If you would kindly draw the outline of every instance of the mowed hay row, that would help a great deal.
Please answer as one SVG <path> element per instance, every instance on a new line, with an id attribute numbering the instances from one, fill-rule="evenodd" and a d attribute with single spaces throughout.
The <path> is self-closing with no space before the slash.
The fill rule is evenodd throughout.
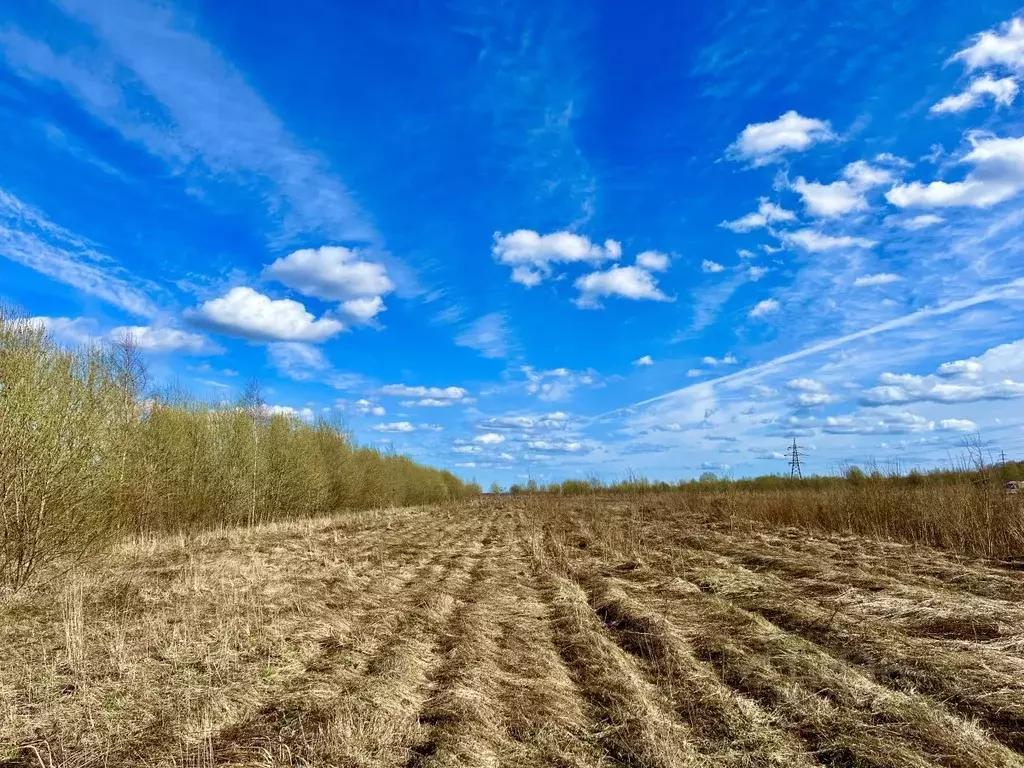
<path id="1" fill-rule="evenodd" d="M 1018 629 L 1021 608 L 1009 600 L 914 578 L 895 563 L 903 548 L 844 537 L 824 537 L 826 552 L 816 563 L 811 546 L 782 531 L 729 528 L 621 500 L 599 506 L 586 499 L 564 499 L 551 506 L 515 496 L 458 507 L 384 511 L 146 541 L 116 555 L 105 578 L 43 597 L 42 591 L 0 605 L 0 647 L 10 648 L 0 667 L 0 743 L 11 744 L 0 765 L 84 768 L 95 766 L 337 766 L 373 768 L 690 766 L 1022 766 L 1014 735 L 1022 701 Z M 970 571 L 988 579 L 985 563 L 972 560 Z M 870 553 L 870 564 L 857 568 L 858 553 Z M 972 622 L 980 635 L 960 637 Z"/>
<path id="2" fill-rule="evenodd" d="M 775 532 L 760 531 L 731 534 L 712 528 L 695 535 L 692 529 L 682 534 L 680 543 L 690 547 L 715 551 L 741 559 L 747 566 L 784 572 L 790 579 L 814 578 L 839 581 L 854 586 L 872 590 L 888 586 L 919 586 L 934 592 L 964 593 L 1015 604 L 1024 602 L 1024 580 L 1012 571 L 993 562 L 964 557 L 935 549 L 847 536 L 808 537 L 795 531 Z"/>
<path id="3" fill-rule="evenodd" d="M 598 741 L 613 760 L 625 765 L 661 768 L 702 764 L 692 733 L 676 718 L 666 695 L 646 678 L 641 667 L 632 656 L 617 645 L 590 606 L 586 593 L 578 583 L 549 570 L 545 575 L 547 583 L 546 592 L 552 608 L 554 639 L 575 683 L 588 703 L 597 729 Z"/>
<path id="4" fill-rule="evenodd" d="M 804 743 L 781 727 L 773 715 L 723 683 L 715 671 L 697 657 L 684 636 L 652 604 L 651 600 L 628 594 L 617 584 L 594 573 L 581 578 L 595 612 L 609 629 L 620 646 L 642 660 L 652 677 L 673 703 L 676 713 L 693 731 L 696 745 L 709 764 L 728 766 L 812 766 L 817 764 Z"/>
<path id="5" fill-rule="evenodd" d="M 1018 757 L 974 726 L 926 698 L 901 694 L 879 685 L 854 668 L 840 662 L 817 648 L 722 600 L 715 611 L 715 598 L 701 593 L 694 582 L 679 590 L 679 573 L 687 575 L 688 563 L 676 562 L 672 554 L 648 553 L 647 559 L 658 561 L 669 581 L 676 584 L 666 614 L 689 640 L 698 656 L 713 663 L 724 683 L 761 705 L 765 711 L 779 713 L 786 728 L 804 739 L 819 761 L 836 764 L 895 765 L 1013 765 Z M 621 558 L 635 549 L 630 541 L 623 548 L 620 536 L 605 536 L 598 530 L 592 538 L 574 543 L 580 527 L 570 521 L 544 523 L 548 535 L 561 539 L 544 548 L 563 558 L 562 565 L 571 569 L 600 568 L 608 572 L 643 571 L 643 564 Z M 737 644 L 730 639 L 745 633 L 755 641 L 752 648 Z M 735 663 L 722 667 L 721 660 L 730 656 Z M 608 526 L 615 526 L 615 517 L 606 513 Z M 657 541 L 642 531 L 641 536 Z"/>
<path id="6" fill-rule="evenodd" d="M 313 751 L 317 758 L 349 765 L 415 765 L 424 745 L 430 743 L 430 723 L 423 716 L 431 694 L 432 679 L 441 665 L 446 640 L 454 630 L 457 609 L 467 598 L 481 574 L 486 539 L 452 558 L 453 567 L 434 587 L 433 591 L 402 620 L 386 645 L 369 663 L 363 677 L 336 699 L 324 732 L 325 741 Z"/>
<path id="7" fill-rule="evenodd" d="M 977 607 L 965 601 L 960 615 L 937 611 L 925 601 L 911 611 L 901 603 L 898 610 L 910 613 L 912 619 L 900 621 L 900 615 L 885 615 L 882 606 L 871 612 L 862 611 L 863 603 L 873 599 L 884 605 L 888 600 L 875 594 L 859 595 L 845 593 L 827 598 L 828 604 L 810 598 L 773 574 L 754 573 L 739 566 L 694 566 L 690 576 L 723 599 L 821 647 L 861 669 L 877 681 L 906 692 L 928 694 L 965 717 L 976 719 L 997 739 L 1019 751 L 1024 749 L 1024 658 L 984 643 L 994 637 L 1015 648 L 1024 640 L 1024 621 L 1013 622 L 1003 615 L 1001 625 L 993 617 L 987 600 Z M 928 635 L 947 634 L 953 637 L 916 637 L 907 633 L 908 628 Z M 1015 634 L 1002 635 L 1000 627 Z"/>
<path id="8" fill-rule="evenodd" d="M 413 753 L 407 763 L 410 768 L 433 766 L 497 766 L 497 754 L 509 754 L 511 750 L 493 686 L 500 672 L 498 640 L 499 630 L 494 612 L 502 607 L 495 594 L 500 590 L 498 579 L 504 577 L 496 569 L 496 550 L 502 545 L 491 542 L 483 551 L 436 650 L 439 661 L 428 676 L 426 697 L 417 716 L 426 733 L 412 748 Z"/>
<path id="9" fill-rule="evenodd" d="M 454 633 L 447 644 L 446 659 L 434 679 L 435 693 L 423 711 L 434 730 L 415 761 L 431 765 L 562 766 L 568 768 L 591 768 L 608 763 L 596 740 L 594 724 L 585 711 L 587 707 L 564 662 L 555 641 L 552 612 L 531 561 L 531 546 L 537 537 L 532 523 L 515 507 L 501 505 L 492 534 L 493 541 L 472 594 L 480 600 L 466 599 L 453 622 Z"/>
<path id="10" fill-rule="evenodd" d="M 524 576 L 512 559 L 512 548 L 516 545 L 507 524 L 484 551 L 472 581 L 456 610 L 440 649 L 441 663 L 430 676 L 430 694 L 422 709 L 420 720 L 429 727 L 425 740 L 415 747 L 415 755 L 408 765 L 428 767 L 456 766 L 539 765 L 535 746 L 518 740 L 511 724 L 516 714 L 511 708 L 508 655 L 513 649 L 508 646 L 507 621 L 516 610 L 516 585 Z M 536 637 L 523 637 L 520 641 L 531 646 L 538 641 Z"/>
<path id="11" fill-rule="evenodd" d="M 499 619 L 502 632 L 500 641 L 505 679 L 502 695 L 510 736 L 530 750 L 523 766 L 562 766 L 566 768 L 590 768 L 606 765 L 608 761 L 598 737 L 600 730 L 591 716 L 590 708 L 565 661 L 558 637 L 555 612 L 545 580 L 536 571 L 530 545 L 530 540 L 520 540 L 513 567 L 517 576 L 508 595 L 510 610 Z"/>
<path id="12" fill-rule="evenodd" d="M 743 593 L 767 591 L 777 597 L 792 596 L 821 605 L 843 617 L 857 620 L 885 631 L 913 637 L 984 643 L 987 648 L 1002 649 L 1019 656 L 1024 648 L 1024 602 L 991 596 L 991 590 L 979 591 L 903 572 L 902 579 L 878 573 L 883 569 L 856 565 L 837 567 L 826 557 L 816 557 L 802 550 L 785 551 L 779 546 L 766 555 L 761 548 L 761 536 L 754 541 L 738 536 L 701 538 L 688 533 L 689 546 L 672 546 L 660 553 L 651 552 L 648 559 L 653 572 L 663 568 L 700 582 L 702 573 L 718 574 L 722 587 Z M 904 557 L 907 553 L 897 551 L 893 557 Z M 928 553 L 916 553 L 922 559 L 928 558 Z"/>
<path id="13" fill-rule="evenodd" d="M 661 604 L 665 616 L 688 640 L 697 656 L 712 666 L 724 682 L 778 716 L 788 729 L 805 740 L 820 763 L 836 765 L 891 766 L 1023 766 L 1022 757 L 993 738 L 971 720 L 956 716 L 939 703 L 923 695 L 892 690 L 876 682 L 864 672 L 832 656 L 813 643 L 785 631 L 770 622 L 700 588 L 672 590 L 672 599 Z"/>
<path id="14" fill-rule="evenodd" d="M 237 543 L 226 533 L 146 543 L 147 553 L 127 551 L 101 574 L 79 576 L 67 589 L 21 595 L 1 608 L 0 641 L 16 652 L 0 665 L 0 683 L 7 706 L 0 708 L 0 740 L 9 759 L 37 766 L 34 749 L 55 765 L 167 764 L 206 749 L 212 734 L 246 718 L 302 675 L 321 653 L 324 637 L 344 637 L 364 620 L 370 608 L 405 579 L 415 579 L 414 560 L 390 563 L 387 572 L 370 552 L 381 533 L 335 539 L 327 524 L 311 527 L 297 523 L 277 526 L 279 536 L 269 540 L 251 530 L 240 530 Z M 406 557 L 434 556 L 443 537 L 418 521 L 407 527 L 397 527 L 396 546 Z M 65 590 L 79 597 L 69 604 Z"/>
<path id="15" fill-rule="evenodd" d="M 316 761 L 346 758 L 346 765 L 364 765 L 375 738 L 382 747 L 396 740 L 396 733 L 387 727 L 390 707 L 399 713 L 409 708 L 409 696 L 417 697 L 424 667 L 432 661 L 431 647 L 454 602 L 453 595 L 470 576 L 472 549 L 480 544 L 481 524 L 477 521 L 441 534 L 432 549 L 421 551 L 421 558 L 392 581 L 392 588 L 384 592 L 377 591 L 367 603 L 359 622 L 347 633 L 322 637 L 323 652 L 287 690 L 267 703 L 248 720 L 232 724 L 216 736 L 214 751 L 218 765 L 248 765 L 260 755 L 290 764 L 292 760 Z M 361 732 L 349 722 L 362 706 L 368 720 Z M 338 605 L 337 610 L 347 612 L 357 606 Z M 412 682 L 412 692 L 403 684 L 402 675 Z M 354 729 L 355 733 L 350 740 L 346 731 Z"/>

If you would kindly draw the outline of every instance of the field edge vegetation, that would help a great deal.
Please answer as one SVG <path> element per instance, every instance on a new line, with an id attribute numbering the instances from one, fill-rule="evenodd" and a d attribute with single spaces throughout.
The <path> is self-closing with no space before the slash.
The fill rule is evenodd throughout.
<path id="1" fill-rule="evenodd" d="M 254 525 L 287 519 L 322 516 L 341 510 L 451 502 L 480 492 L 449 472 L 426 467 L 405 456 L 357 445 L 341 423 L 321 418 L 308 422 L 266 406 L 254 381 L 235 403 L 205 403 L 178 389 L 150 392 L 146 366 L 131 336 L 110 344 L 76 348 L 61 347 L 43 327 L 0 307 L 0 587 L 17 590 L 50 565 L 68 567 L 124 536 L 195 532 L 212 527 Z"/>

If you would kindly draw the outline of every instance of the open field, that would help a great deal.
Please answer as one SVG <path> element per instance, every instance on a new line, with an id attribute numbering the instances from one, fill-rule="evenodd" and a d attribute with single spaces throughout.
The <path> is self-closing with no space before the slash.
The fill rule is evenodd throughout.
<path id="1" fill-rule="evenodd" d="M 105 566 L 10 596 L 0 603 L 0 765 L 11 766 L 889 766 L 1024 766 L 1024 572 L 1011 561 L 966 559 L 948 552 L 835 534 L 812 534 L 687 513 L 672 494 L 633 498 L 501 497 L 442 507 L 407 508 L 131 542 L 118 546 Z"/>

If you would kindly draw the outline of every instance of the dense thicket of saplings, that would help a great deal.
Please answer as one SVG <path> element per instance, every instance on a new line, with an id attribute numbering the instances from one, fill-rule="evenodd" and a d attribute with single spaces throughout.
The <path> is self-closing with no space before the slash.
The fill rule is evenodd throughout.
<path id="1" fill-rule="evenodd" d="M 189 533 L 214 526 L 249 525 L 351 509 L 444 502 L 480 492 L 476 486 L 463 484 L 453 473 L 425 467 L 406 457 L 356 445 L 341 426 L 324 420 L 311 423 L 267 410 L 253 384 L 238 403 L 210 405 L 178 391 L 150 393 L 144 363 L 130 339 L 116 344 L 74 349 L 62 348 L 42 327 L 0 309 L 0 586 L 20 587 L 45 564 L 73 562 L 120 536 L 168 532 Z"/>

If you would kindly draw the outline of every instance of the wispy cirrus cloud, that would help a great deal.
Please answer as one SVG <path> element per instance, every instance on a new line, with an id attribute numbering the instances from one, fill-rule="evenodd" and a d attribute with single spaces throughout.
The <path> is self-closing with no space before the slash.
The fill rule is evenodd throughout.
<path id="1" fill-rule="evenodd" d="M 468 73 L 472 91 L 468 106 L 473 111 L 484 116 L 491 131 L 488 144 L 498 161 L 493 164 L 494 173 L 508 186 L 558 212 L 574 229 L 590 220 L 596 210 L 598 198 L 598 177 L 576 138 L 576 123 L 580 106 L 590 93 L 585 65 L 591 9 L 558 2 L 535 7 L 457 2 L 450 5 L 455 13 L 453 23 L 462 33 L 476 39 L 480 50 Z"/>
<path id="2" fill-rule="evenodd" d="M 58 4 L 67 15 L 89 27 L 95 38 L 80 38 L 75 46 L 55 38 L 53 44 L 10 27 L 0 32 L 0 52 L 22 77 L 58 83 L 98 120 L 166 163 L 174 173 L 203 175 L 212 180 L 241 186 L 265 204 L 279 237 L 316 234 L 325 239 L 378 243 L 380 238 L 342 181 L 331 171 L 325 159 L 301 147 L 282 122 L 234 66 L 217 49 L 199 35 L 193 21 L 179 9 L 132 0 L 96 3 L 79 0 L 62 0 Z M 152 109 L 138 109 L 138 103 L 149 103 Z"/>
<path id="3" fill-rule="evenodd" d="M 465 327 L 455 338 L 455 345 L 476 350 L 481 356 L 491 359 L 497 359 L 507 357 L 512 346 L 512 336 L 505 313 L 495 312 L 480 317 Z"/>
<path id="4" fill-rule="evenodd" d="M 129 273 L 108 256 L 100 252 L 95 246 L 51 221 L 40 211 L 25 203 L 13 195 L 0 189 L 0 255 L 36 271 L 86 294 L 94 296 L 134 315 L 150 318 L 159 315 L 159 309 L 148 293 L 160 290 L 156 286 Z"/>
<path id="5" fill-rule="evenodd" d="M 119 326 L 103 331 L 94 319 L 82 317 L 77 318 L 37 316 L 26 319 L 27 324 L 41 326 L 61 344 L 93 346 L 108 343 L 129 343 L 142 352 L 155 354 L 216 355 L 222 354 L 225 350 L 205 336 L 174 327 L 159 325 L 152 326 L 146 325 Z"/>

